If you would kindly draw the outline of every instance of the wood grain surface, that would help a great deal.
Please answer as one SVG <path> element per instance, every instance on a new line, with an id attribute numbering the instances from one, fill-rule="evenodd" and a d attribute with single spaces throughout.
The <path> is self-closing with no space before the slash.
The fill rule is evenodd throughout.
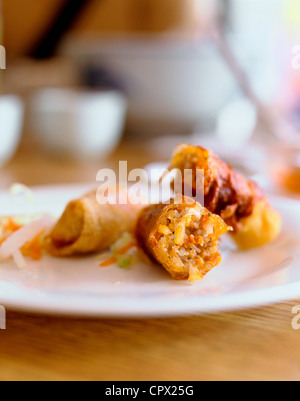
<path id="1" fill-rule="evenodd" d="M 9 313 L 7 317 L 7 331 L 0 331 L 0 344 L 1 380 L 187 380 L 300 380 L 299 332 L 292 329 L 291 322 L 291 310 L 296 301 L 266 308 L 218 315 L 164 319 L 138 320 L 77 320 Z"/>
<path id="2" fill-rule="evenodd" d="M 205 316 L 164 319 L 130 320 L 111 320 L 107 319 L 91 320 L 73 319 L 32 315 L 7 311 L 7 331 L 0 331 L 0 380 L 7 380 L 267 380 L 300 380 L 300 352 L 299 348 L 300 332 L 292 329 L 292 307 L 300 303 L 300 299 L 293 301 L 248 311 Z M 116 167 L 118 160 L 129 160 L 129 168 L 140 167 L 156 159 L 145 145 L 124 143 L 116 153 L 108 160 L 91 161 L 82 163 L 66 160 L 52 159 L 26 138 L 14 161 L 0 171 L 0 185 L 3 189 L 16 180 L 30 185 L 63 182 L 94 181 L 97 168 L 104 166 Z"/>

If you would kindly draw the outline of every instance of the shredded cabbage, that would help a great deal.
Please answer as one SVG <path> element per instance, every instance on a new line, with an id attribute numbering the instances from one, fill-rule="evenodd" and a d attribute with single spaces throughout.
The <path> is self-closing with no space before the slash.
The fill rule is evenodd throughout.
<path id="1" fill-rule="evenodd" d="M 35 200 L 33 191 L 28 187 L 27 186 L 22 184 L 17 183 L 13 185 L 12 185 L 9 191 L 10 195 L 13 196 L 24 195 L 28 203 L 33 203 L 34 201 Z"/>

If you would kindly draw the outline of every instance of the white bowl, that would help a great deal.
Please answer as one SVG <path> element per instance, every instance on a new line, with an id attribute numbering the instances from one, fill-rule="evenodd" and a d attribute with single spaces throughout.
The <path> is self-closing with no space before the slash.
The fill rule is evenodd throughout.
<path id="1" fill-rule="evenodd" d="M 239 93 L 237 83 L 227 65 L 222 58 L 217 48 L 211 41 L 203 40 L 196 41 L 186 37 L 162 37 L 132 36 L 121 38 L 109 36 L 96 38 L 78 38 L 73 36 L 64 44 L 63 51 L 73 57 L 76 62 L 83 67 L 91 65 L 100 71 L 106 71 L 111 75 L 113 82 L 119 83 L 120 87 L 124 87 L 128 95 L 129 107 L 128 121 L 131 132 L 163 134 L 168 132 L 182 134 L 193 131 L 196 126 L 210 127 L 214 126 L 218 114 L 236 92 Z M 252 79 L 259 75 L 259 81 L 270 82 L 263 60 L 255 59 L 255 68 L 252 73 L 253 58 L 249 58 L 245 49 L 237 48 L 239 60 Z M 274 97 L 274 88 L 267 89 L 265 85 L 260 85 L 265 99 L 268 90 Z"/>
<path id="2" fill-rule="evenodd" d="M 22 101 L 19 97 L 12 95 L 8 95 L 6 96 L 0 96 L 0 127 L 1 125 L 0 134 L 0 166 L 6 164 L 14 155 L 20 142 L 22 131 L 24 111 L 24 105 Z"/>
<path id="3" fill-rule="evenodd" d="M 48 150 L 56 154 L 65 155 L 81 158 L 106 156 L 112 152 L 118 145 L 122 135 L 127 107 L 125 98 L 117 92 L 110 91 L 96 92 L 86 92 L 68 89 L 53 89 L 42 90 L 34 94 L 30 103 L 30 121 L 32 129 L 35 135 Z"/>
<path id="4" fill-rule="evenodd" d="M 107 70 L 127 91 L 129 103 L 129 113 L 128 120 L 130 131 L 153 134 L 162 133 L 182 133 L 191 131 L 202 121 L 211 120 L 226 102 L 228 95 L 234 86 L 232 77 L 226 66 L 220 59 L 216 49 L 204 42 L 199 47 L 187 40 L 163 39 L 131 37 L 122 39 L 108 37 L 107 39 L 84 40 L 84 39 L 67 43 L 65 50 L 84 66 L 90 62 L 101 70 Z"/>

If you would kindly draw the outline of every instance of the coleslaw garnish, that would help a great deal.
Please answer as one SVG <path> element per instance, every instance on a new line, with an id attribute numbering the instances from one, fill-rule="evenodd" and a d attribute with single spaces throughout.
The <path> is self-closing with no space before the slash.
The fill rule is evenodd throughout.
<path id="1" fill-rule="evenodd" d="M 24 225 L 17 224 L 12 217 L 2 219 L 0 223 L 1 230 L 0 251 L 0 261 L 6 261 L 12 257 L 16 264 L 21 269 L 26 267 L 26 261 L 24 257 L 28 256 L 35 260 L 40 260 L 43 252 L 42 240 L 45 233 L 52 228 L 55 222 L 54 218 L 49 216 L 45 216 L 34 220 Z"/>
<path id="2" fill-rule="evenodd" d="M 35 198 L 34 195 L 33 191 L 30 188 L 23 184 L 17 183 L 15 183 L 10 187 L 9 192 L 11 196 L 15 196 L 24 195 L 28 203 L 34 203 Z"/>
<path id="3" fill-rule="evenodd" d="M 121 269 L 126 269 L 133 265 L 138 259 L 138 247 L 137 243 L 134 238 L 130 233 L 124 233 L 122 237 L 111 247 L 111 252 L 109 256 L 100 264 L 100 267 L 108 267 L 117 264 Z"/>
<path id="4" fill-rule="evenodd" d="M 117 261 L 116 257 L 112 256 L 100 264 L 100 267 L 107 267 L 112 265 L 116 263 L 117 263 Z"/>
<path id="5" fill-rule="evenodd" d="M 21 251 L 19 251 L 21 250 L 17 251 L 12 255 L 13 257 L 13 259 L 17 267 L 21 270 L 25 269 L 27 265 L 26 261 Z"/>

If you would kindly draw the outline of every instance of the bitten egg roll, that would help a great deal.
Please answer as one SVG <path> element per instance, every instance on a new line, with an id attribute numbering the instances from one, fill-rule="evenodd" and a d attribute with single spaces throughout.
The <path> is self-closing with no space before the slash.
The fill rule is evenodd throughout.
<path id="1" fill-rule="evenodd" d="M 177 169 L 183 174 L 185 169 L 198 170 L 204 170 L 204 188 L 201 189 L 204 194 L 204 205 L 209 211 L 218 215 L 230 226 L 233 228 L 232 236 L 241 249 L 251 249 L 265 244 L 275 239 L 279 234 L 281 230 L 281 217 L 269 203 L 263 191 L 257 184 L 238 173 L 228 164 L 222 161 L 210 151 L 199 146 L 197 147 L 189 145 L 180 145 L 175 151 L 171 163 L 170 170 Z M 196 191 L 197 181 L 193 173 L 192 186 L 192 190 Z"/>
<path id="2" fill-rule="evenodd" d="M 221 262 L 221 255 L 218 249 L 219 243 L 219 237 L 225 233 L 230 229 L 219 216 L 212 214 L 198 203 L 189 198 L 179 195 L 172 201 L 170 205 L 160 204 L 149 206 L 140 212 L 136 229 L 136 235 L 139 245 L 151 259 L 164 267 L 175 280 L 184 280 L 188 279 L 192 282 L 201 280 L 207 273 Z"/>
<path id="3" fill-rule="evenodd" d="M 62 216 L 48 237 L 46 247 L 49 253 L 58 257 L 64 257 L 79 254 L 84 254 L 103 251 L 107 249 L 119 239 L 124 232 L 132 232 L 134 228 L 138 212 L 142 206 L 138 205 L 133 205 L 129 203 L 125 205 L 116 204 L 98 204 L 96 197 L 96 190 L 79 199 L 71 201 L 67 206 Z"/>

